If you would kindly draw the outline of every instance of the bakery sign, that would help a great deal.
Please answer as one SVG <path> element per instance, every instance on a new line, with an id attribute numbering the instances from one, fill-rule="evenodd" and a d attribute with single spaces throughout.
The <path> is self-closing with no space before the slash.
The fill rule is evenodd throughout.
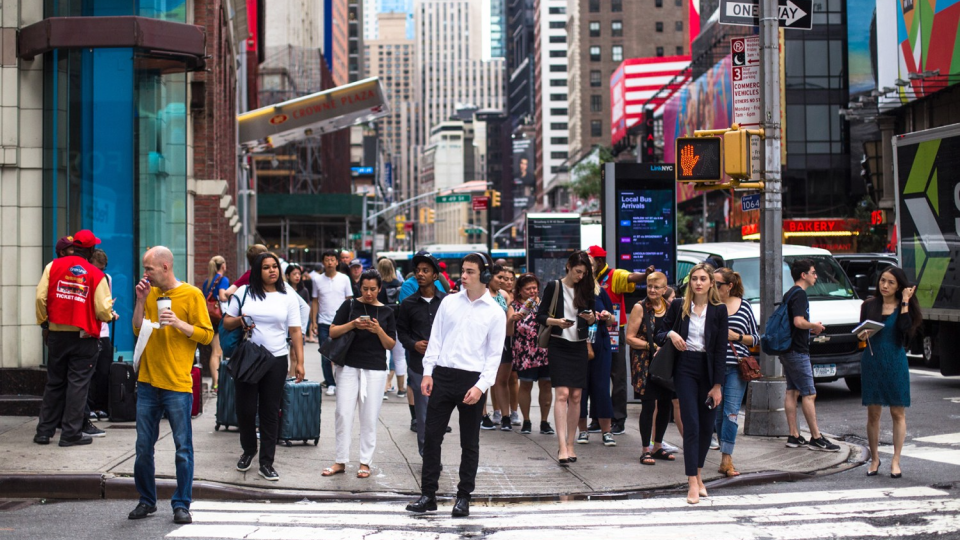
<path id="1" fill-rule="evenodd" d="M 320 135 L 355 125 L 368 122 L 388 114 L 389 110 L 379 78 L 374 77 L 273 105 L 238 115 L 239 141 L 245 152 L 261 152 L 315 135 Z"/>

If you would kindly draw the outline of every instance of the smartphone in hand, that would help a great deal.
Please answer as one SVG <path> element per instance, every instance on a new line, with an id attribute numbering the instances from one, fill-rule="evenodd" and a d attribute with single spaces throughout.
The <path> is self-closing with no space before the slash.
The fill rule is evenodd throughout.
<path id="1" fill-rule="evenodd" d="M 709 409 L 711 410 L 715 408 L 715 404 L 712 396 L 708 396 L 706 401 L 705 402 L 705 406 Z"/>

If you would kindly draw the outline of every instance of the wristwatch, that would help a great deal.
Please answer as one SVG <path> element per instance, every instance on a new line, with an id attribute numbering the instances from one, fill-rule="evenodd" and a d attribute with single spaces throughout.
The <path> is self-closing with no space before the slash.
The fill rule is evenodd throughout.
<path id="1" fill-rule="evenodd" d="M 908 302 L 904 302 L 906 301 L 902 302 L 901 303 L 901 307 L 908 307 Z"/>
<path id="2" fill-rule="evenodd" d="M 737 332 L 738 336 L 737 341 L 738 343 L 742 343 L 744 335 L 741 333 Z"/>

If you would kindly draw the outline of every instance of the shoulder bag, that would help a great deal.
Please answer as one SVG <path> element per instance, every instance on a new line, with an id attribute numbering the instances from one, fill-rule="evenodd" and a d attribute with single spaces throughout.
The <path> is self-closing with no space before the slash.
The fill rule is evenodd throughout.
<path id="1" fill-rule="evenodd" d="M 211 288 L 206 297 L 206 304 L 208 312 L 212 325 L 215 326 L 219 325 L 222 318 L 222 311 L 218 295 L 218 286 L 224 277 L 222 274 L 219 278 L 213 284 L 212 282 Z"/>
<path id="2" fill-rule="evenodd" d="M 744 357 L 740 357 L 737 352 L 736 348 L 733 343 L 728 341 L 737 363 L 740 376 L 743 380 L 748 382 L 762 378 L 762 373 L 758 361 L 751 355 Z"/>
<path id="3" fill-rule="evenodd" d="M 551 326 L 544 324 L 538 330 L 538 347 L 546 349 L 548 348 L 552 330 Z M 556 318 L 555 313 L 559 297 L 559 293 L 561 285 L 559 279 L 555 283 L 555 288 L 548 312 L 548 316 L 552 318 Z"/>
<path id="4" fill-rule="evenodd" d="M 652 359 L 649 368 L 649 378 L 659 385 L 672 391 L 675 390 L 673 376 L 675 362 L 679 352 L 674 345 L 672 341 L 668 336 L 665 343 L 657 350 Z M 679 314 L 672 330 L 679 334 L 680 325 L 683 318 L 682 309 Z"/>
<path id="5" fill-rule="evenodd" d="M 345 358 L 356 335 L 355 331 L 349 331 L 344 334 L 336 338 L 329 337 L 319 346 L 319 352 L 325 357 L 335 364 L 340 366 L 344 365 Z M 350 310 L 348 314 L 348 322 L 352 319 L 352 315 L 354 304 L 354 300 L 350 299 Z"/>
<path id="6" fill-rule="evenodd" d="M 244 337 L 244 333 L 242 324 L 233 330 L 226 330 L 221 319 L 218 330 L 218 336 L 220 343 L 223 356 L 227 358 L 233 356 L 238 345 Z M 242 310 L 247 294 L 249 291 L 249 286 L 245 287 L 242 299 L 238 299 L 239 305 L 238 314 L 242 317 Z M 230 299 L 231 302 L 238 295 L 234 294 Z"/>

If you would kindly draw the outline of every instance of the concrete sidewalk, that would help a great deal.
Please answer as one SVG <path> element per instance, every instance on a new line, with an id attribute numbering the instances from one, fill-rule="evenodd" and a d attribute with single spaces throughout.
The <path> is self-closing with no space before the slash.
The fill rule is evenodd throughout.
<path id="1" fill-rule="evenodd" d="M 421 461 L 417 451 L 416 434 L 409 430 L 410 416 L 406 401 L 390 393 L 381 410 L 372 477 L 356 479 L 357 461 L 348 464 L 347 474 L 324 478 L 320 471 L 334 462 L 334 397 L 324 395 L 320 445 L 296 443 L 291 447 L 278 446 L 275 467 L 281 477 L 280 482 L 268 482 L 259 477 L 255 467 L 246 473 L 235 471 L 235 464 L 241 452 L 236 429 L 215 431 L 216 396 L 206 395 L 203 414 L 194 419 L 195 477 L 199 486 L 313 492 L 348 498 L 419 493 Z M 641 443 L 637 425 L 640 405 L 630 405 L 627 433 L 616 437 L 617 447 L 603 447 L 598 434 L 591 434 L 590 444 L 575 446 L 580 461 L 565 468 L 557 465 L 557 437 L 538 434 L 540 412 L 535 405 L 531 412 L 535 433 L 482 431 L 480 461 L 475 497 L 555 497 L 559 495 L 592 495 L 671 488 L 685 483 L 681 452 L 674 463 L 658 461 L 655 466 L 643 466 L 639 461 Z M 96 424 L 108 434 L 88 446 L 59 448 L 55 440 L 45 447 L 31 442 L 38 419 L 27 417 L 0 417 L 0 486 L 11 486 L 39 475 L 57 475 L 57 484 L 80 478 L 92 483 L 96 476 L 130 486 L 134 463 L 136 432 L 134 422 Z M 805 474 L 855 465 L 859 457 L 858 447 L 839 441 L 841 452 L 834 453 L 784 448 L 784 438 L 751 437 L 739 435 L 733 459 L 741 473 L 775 472 Z M 459 467 L 458 423 L 454 412 L 453 432 L 446 437 L 443 456 L 444 470 L 440 483 L 440 494 L 455 494 Z M 157 476 L 175 480 L 174 447 L 168 424 L 163 422 L 156 450 Z M 321 379 L 317 346 L 307 345 L 307 378 Z M 719 451 L 710 451 L 704 471 L 705 480 L 718 479 Z M 672 423 L 665 439 L 680 447 L 682 441 Z M 355 424 L 352 456 L 355 460 L 360 448 Z"/>

